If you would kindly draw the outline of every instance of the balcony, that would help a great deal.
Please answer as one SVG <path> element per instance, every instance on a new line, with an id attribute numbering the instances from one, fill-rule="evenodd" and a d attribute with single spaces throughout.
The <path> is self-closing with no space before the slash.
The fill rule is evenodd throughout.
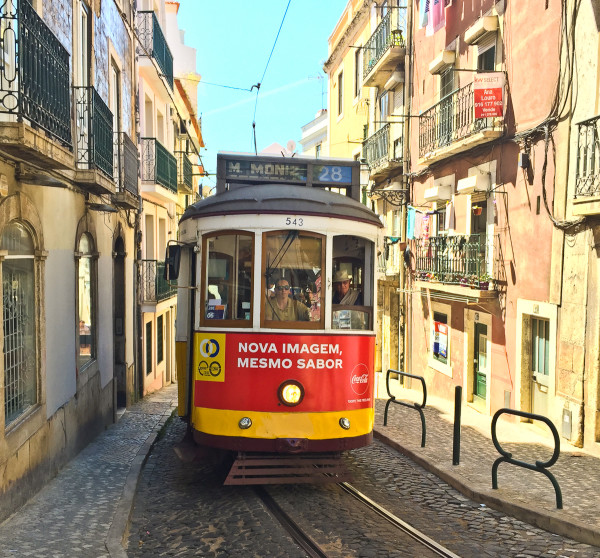
<path id="1" fill-rule="evenodd" d="M 600 129 L 600 115 L 578 124 L 578 137 L 575 191 L 573 203 L 573 214 L 578 215 L 600 215 L 600 139 L 599 135 Z"/>
<path id="2" fill-rule="evenodd" d="M 114 180 L 116 187 L 116 191 L 113 197 L 113 203 L 118 206 L 129 209 L 137 209 L 139 205 L 139 185 L 138 181 L 139 165 L 139 155 L 137 147 L 125 132 L 116 132 L 114 135 L 114 147 L 113 151 L 114 161 Z"/>
<path id="3" fill-rule="evenodd" d="M 406 51 L 405 37 L 406 33 L 406 6 L 390 10 L 380 23 L 363 48 L 363 85 L 373 87 L 383 87 L 399 64 L 403 64 Z"/>
<path id="4" fill-rule="evenodd" d="M 155 13 L 152 11 L 139 11 L 137 15 L 137 27 L 141 47 L 138 47 L 138 53 L 142 58 L 150 56 L 155 60 L 159 68 L 162 73 L 157 76 L 155 71 L 153 76 L 157 79 L 150 81 L 160 81 L 160 77 L 164 77 L 172 92 L 174 86 L 173 71 L 173 57 L 170 50 Z"/>
<path id="5" fill-rule="evenodd" d="M 499 254 L 499 239 L 497 235 L 471 234 L 420 238 L 415 241 L 416 278 L 418 285 L 423 289 L 430 289 L 477 299 L 495 297 L 498 286 L 500 269 L 499 259 L 492 256 Z"/>
<path id="6" fill-rule="evenodd" d="M 90 191 L 97 194 L 114 193 L 113 170 L 113 114 L 93 86 L 73 87 L 73 94 L 75 106 L 75 126 L 76 134 L 75 138 L 76 148 L 75 159 L 76 165 L 75 182 Z"/>
<path id="7" fill-rule="evenodd" d="M 141 273 L 141 294 L 143 303 L 157 303 L 177 295 L 177 287 L 164 279 L 164 274 L 165 262 L 156 260 L 141 260 L 140 275 Z"/>
<path id="8" fill-rule="evenodd" d="M 366 159 L 369 170 L 370 179 L 381 179 L 397 168 L 402 167 L 402 137 L 391 140 L 394 125 L 389 123 L 385 125 L 363 142 L 363 155 Z M 401 124 L 397 124 L 394 126 L 401 126 Z"/>
<path id="9" fill-rule="evenodd" d="M 159 202 L 177 202 L 177 160 L 156 138 L 141 138 L 141 145 L 142 161 L 141 176 L 143 189 L 143 193 L 149 194 L 152 197 L 158 198 Z"/>
<path id="10" fill-rule="evenodd" d="M 477 145 L 490 141 L 503 135 L 504 129 L 504 121 L 501 117 L 475 119 L 473 83 L 451 93 L 420 115 L 419 120 L 419 164 L 427 164 L 467 150 Z"/>
<path id="11" fill-rule="evenodd" d="M 175 152 L 177 160 L 177 174 L 178 192 L 184 194 L 191 194 L 193 191 L 193 166 L 188 156 L 187 152 L 181 151 Z"/>
<path id="12" fill-rule="evenodd" d="M 38 15 L 27 0 L 10 0 L 3 3 L 0 13 L 0 41 L 2 48 L 2 62 L 0 66 L 0 151 L 14 159 L 29 162 L 43 169 L 73 169 L 74 159 L 72 152 L 69 55 L 67 51 Z"/>

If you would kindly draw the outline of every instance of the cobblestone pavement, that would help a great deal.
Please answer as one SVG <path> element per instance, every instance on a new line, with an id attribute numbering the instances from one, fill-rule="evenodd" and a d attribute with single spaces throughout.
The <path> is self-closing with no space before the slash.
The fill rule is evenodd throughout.
<path id="1" fill-rule="evenodd" d="M 137 458 L 141 467 L 141 461 L 150 446 L 144 447 L 170 414 L 176 401 L 176 386 L 171 386 L 147 397 L 126 411 L 117 423 L 108 428 L 82 451 L 50 482 L 24 506 L 0 525 L 0 557 L 79 558 L 102 558 L 110 556 L 107 546 L 107 538 L 127 486 L 127 481 Z M 116 529 L 122 534 L 123 524 Z M 144 455 L 139 456 L 140 449 Z"/>
<path id="2" fill-rule="evenodd" d="M 387 426 L 383 427 L 385 400 L 376 400 L 375 437 L 391 445 L 471 498 L 517 518 L 545 529 L 584 542 L 600 546 L 600 459 L 561 440 L 561 453 L 557 463 L 548 470 L 556 477 L 562 492 L 564 509 L 557 509 L 555 492 L 549 479 L 542 474 L 506 463 L 501 463 L 498 472 L 498 489 L 492 489 L 492 464 L 500 455 L 495 448 L 491 439 L 490 418 L 463 404 L 461 436 L 460 465 L 452 466 L 452 452 L 454 411 L 450 404 L 442 400 L 429 398 L 425 408 L 427 439 L 425 448 L 421 448 L 421 425 L 418 413 L 413 409 L 394 404 L 389 409 Z M 540 428 L 531 424 L 514 422 L 501 418 L 498 422 L 498 439 L 502 447 L 513 454 L 513 458 L 531 463 L 548 460 L 552 454 L 554 442 L 546 427 Z M 419 401 L 421 396 L 413 393 L 411 399 Z M 398 391 L 397 396 L 412 395 Z"/>
<path id="3" fill-rule="evenodd" d="M 177 556 L 295 557 L 304 555 L 258 501 L 251 487 L 221 486 L 224 476 L 208 463 L 183 464 L 173 456 L 173 445 L 184 437 L 185 425 L 175 418 L 169 423 L 164 436 L 155 446 L 140 477 L 130 529 L 128 555 L 132 557 Z M 590 558 L 600 556 L 600 549 L 555 535 L 470 500 L 406 457 L 377 441 L 372 446 L 347 453 L 345 458 L 354 477 L 352 484 L 375 501 L 462 557 L 497 557 Z M 359 504 L 345 496 L 336 485 L 283 485 L 268 487 L 268 491 L 283 508 L 323 546 L 332 558 L 424 556 L 424 550 L 418 550 L 380 519 L 370 517 Z"/>

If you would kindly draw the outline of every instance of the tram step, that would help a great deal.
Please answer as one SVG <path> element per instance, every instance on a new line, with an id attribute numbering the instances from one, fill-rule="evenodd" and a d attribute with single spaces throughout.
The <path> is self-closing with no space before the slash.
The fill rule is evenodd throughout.
<path id="1" fill-rule="evenodd" d="M 240 485 L 263 484 L 330 483 L 348 482 L 352 480 L 351 475 L 341 458 L 341 454 L 310 454 L 293 456 L 277 454 L 248 454 L 240 453 L 232 466 L 224 483 L 226 485 Z"/>

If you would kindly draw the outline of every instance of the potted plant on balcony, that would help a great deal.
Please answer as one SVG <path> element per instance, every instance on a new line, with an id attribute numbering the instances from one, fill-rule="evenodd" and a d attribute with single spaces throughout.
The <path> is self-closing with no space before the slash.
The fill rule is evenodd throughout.
<path id="1" fill-rule="evenodd" d="M 482 206 L 474 205 L 472 208 L 473 214 L 477 216 L 481 215 L 482 211 Z"/>
<path id="2" fill-rule="evenodd" d="M 460 285 L 464 287 L 468 287 L 469 285 L 469 278 L 465 276 L 462 276 L 459 281 Z"/>
<path id="3" fill-rule="evenodd" d="M 484 273 L 480 275 L 479 280 L 479 289 L 482 290 L 487 290 L 489 289 L 489 285 L 492 278 L 488 273 Z"/>

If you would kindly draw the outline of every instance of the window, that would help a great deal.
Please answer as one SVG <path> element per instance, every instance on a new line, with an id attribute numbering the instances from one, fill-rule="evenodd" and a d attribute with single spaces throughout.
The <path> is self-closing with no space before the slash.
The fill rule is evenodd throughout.
<path id="1" fill-rule="evenodd" d="M 550 324 L 548 319 L 531 318 L 532 333 L 531 360 L 532 373 L 547 376 L 549 375 L 549 360 L 550 348 L 549 344 L 550 334 L 549 336 Z"/>
<path id="2" fill-rule="evenodd" d="M 452 97 L 451 95 L 454 90 L 454 73 L 452 68 L 450 68 L 440 75 L 440 95 L 438 131 L 439 141 L 441 146 L 451 143 L 453 136 L 453 114 Z"/>
<path id="3" fill-rule="evenodd" d="M 152 346 L 152 322 L 147 322 L 145 328 L 146 357 L 146 375 L 152 374 L 152 363 L 153 359 Z"/>
<path id="4" fill-rule="evenodd" d="M 36 328 L 34 258 L 34 245 L 31 235 L 26 227 L 18 222 L 12 222 L 5 227 L 2 236 L 1 249 L 8 252 L 2 264 L 3 310 L 4 344 L 3 348 L 4 358 L 4 399 L 5 425 L 8 426 L 31 407 L 38 403 Z"/>
<path id="5" fill-rule="evenodd" d="M 354 88 L 354 97 L 356 98 L 360 97 L 361 91 L 362 76 L 363 70 L 362 66 L 363 54 L 362 48 L 356 48 L 355 53 L 355 65 Z"/>
<path id="6" fill-rule="evenodd" d="M 321 150 L 322 144 L 317 144 L 315 148 L 315 157 L 318 158 L 319 158 L 321 154 Z"/>
<path id="7" fill-rule="evenodd" d="M 161 315 L 157 317 L 157 364 L 159 364 L 163 361 L 164 355 L 164 347 L 163 334 L 164 330 L 163 325 L 163 316 Z"/>
<path id="8" fill-rule="evenodd" d="M 263 265 L 265 281 L 263 285 L 264 299 L 262 312 L 264 325 L 268 327 L 314 329 L 324 327 L 324 315 L 322 311 L 323 297 L 322 273 L 324 269 L 324 255 L 325 241 L 323 236 L 312 233 L 290 230 L 265 233 L 263 240 Z"/>
<path id="9" fill-rule="evenodd" d="M 230 232 L 206 236 L 204 240 L 204 255 L 202 276 L 203 280 L 202 293 L 202 302 L 204 310 L 202 314 L 203 323 L 219 326 L 251 327 L 252 303 L 254 236 L 250 233 L 235 234 Z"/>
<path id="10" fill-rule="evenodd" d="M 343 71 L 341 71 L 338 75 L 337 85 L 338 89 L 338 115 L 342 115 L 343 111 Z"/>
<path id="11" fill-rule="evenodd" d="M 374 258 L 374 244 L 370 241 L 356 236 L 340 235 L 333 238 L 333 259 L 332 280 L 333 284 L 332 303 L 332 329 L 360 330 L 372 329 L 373 286 L 370 281 Z"/>
<path id="12" fill-rule="evenodd" d="M 78 250 L 78 282 L 77 286 L 78 298 L 78 357 L 77 362 L 79 372 L 89 363 L 96 358 L 96 331 L 95 308 L 95 296 L 96 286 L 93 255 L 94 248 L 93 239 L 88 233 L 83 233 L 79 241 Z"/>
<path id="13" fill-rule="evenodd" d="M 448 363 L 448 317 L 446 314 L 439 312 L 434 312 L 433 317 L 433 334 L 432 350 L 433 358 L 439 362 L 446 364 Z"/>
<path id="14" fill-rule="evenodd" d="M 495 71 L 495 45 L 491 46 L 493 47 L 487 49 L 482 52 L 481 48 L 478 54 L 477 65 L 477 70 L 490 71 Z"/>
<path id="15" fill-rule="evenodd" d="M 379 120 L 378 127 L 379 128 L 383 127 L 387 122 L 388 117 L 390 113 L 389 112 L 389 95 L 387 91 L 380 96 L 379 102 L 380 116 Z"/>
<path id="16" fill-rule="evenodd" d="M 451 356 L 451 307 L 450 305 L 432 301 L 429 310 L 429 324 L 430 336 L 428 362 L 428 366 L 452 378 Z"/>
<path id="17" fill-rule="evenodd" d="M 84 1 L 80 1 L 79 26 L 79 61 L 78 68 L 79 85 L 84 86 L 89 86 L 91 82 L 90 78 L 91 70 L 91 62 L 92 18 L 89 8 Z"/>

